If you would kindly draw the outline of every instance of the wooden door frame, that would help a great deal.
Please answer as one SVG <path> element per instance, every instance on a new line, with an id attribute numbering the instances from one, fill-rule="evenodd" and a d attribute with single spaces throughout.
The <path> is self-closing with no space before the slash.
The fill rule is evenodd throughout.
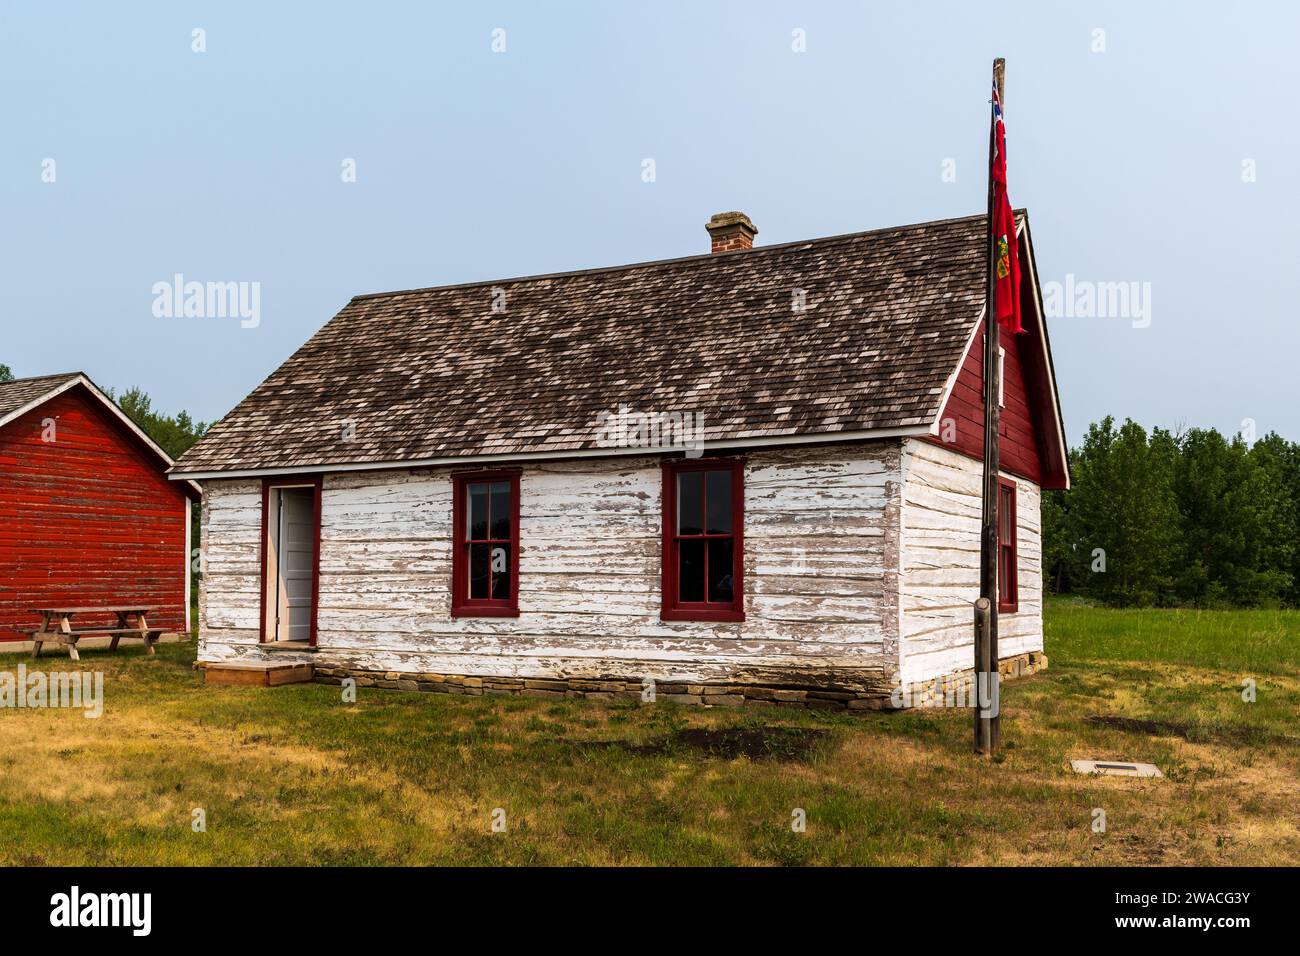
<path id="1" fill-rule="evenodd" d="M 267 610 L 269 531 L 269 504 L 271 490 L 277 488 L 311 488 L 313 492 L 313 557 L 311 595 L 312 599 L 309 630 L 309 646 L 315 647 L 317 643 L 317 624 L 319 600 L 319 576 L 321 533 L 321 511 L 323 474 L 297 476 L 283 476 L 263 479 L 261 498 L 260 570 L 259 605 L 259 644 L 272 643 L 267 636 Z"/>

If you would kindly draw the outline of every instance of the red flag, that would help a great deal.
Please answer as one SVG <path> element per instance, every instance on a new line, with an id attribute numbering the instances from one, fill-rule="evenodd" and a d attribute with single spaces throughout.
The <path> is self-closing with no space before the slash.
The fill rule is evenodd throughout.
<path id="1" fill-rule="evenodd" d="M 996 280 L 994 291 L 995 313 L 1002 328 L 1011 333 L 1022 332 L 1020 309 L 1020 271 L 1014 214 L 1008 195 L 1005 138 L 1005 130 L 1001 105 L 995 83 L 993 91 L 994 133 L 994 154 L 990 173 L 994 188 L 992 229 L 993 233 Z"/>

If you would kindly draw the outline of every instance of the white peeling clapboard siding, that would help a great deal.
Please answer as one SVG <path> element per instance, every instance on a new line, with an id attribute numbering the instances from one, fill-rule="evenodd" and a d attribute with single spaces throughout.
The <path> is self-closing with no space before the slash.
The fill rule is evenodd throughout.
<path id="1" fill-rule="evenodd" d="M 972 604 L 979 597 L 979 575 L 982 463 L 927 442 L 909 439 L 903 445 L 902 558 L 900 590 L 902 655 L 901 666 L 903 682 L 920 681 L 973 666 Z M 1016 481 L 1018 550 L 1018 612 L 999 614 L 999 656 L 1006 657 L 1042 649 L 1040 490 L 1036 484 L 1005 474 Z"/>
<path id="2" fill-rule="evenodd" d="M 323 483 L 317 661 L 371 669 L 525 677 L 619 675 L 708 680 L 764 675 L 896 669 L 899 442 L 754 453 L 747 459 L 745 505 L 745 622 L 729 623 L 660 621 L 661 470 L 657 459 L 562 462 L 524 467 L 521 477 L 520 617 L 516 618 L 451 618 L 451 469 L 327 474 Z M 259 488 L 255 482 L 205 481 L 203 543 L 209 557 L 203 592 L 203 659 L 217 661 L 257 653 Z"/>
<path id="3" fill-rule="evenodd" d="M 214 638 L 217 644 L 212 653 L 220 654 L 223 646 L 232 641 L 257 643 L 258 634 L 261 510 L 261 484 L 258 480 L 215 481 L 204 488 L 200 530 L 200 545 L 203 562 L 199 586 L 200 660 L 221 659 L 208 656 L 207 641 Z"/>

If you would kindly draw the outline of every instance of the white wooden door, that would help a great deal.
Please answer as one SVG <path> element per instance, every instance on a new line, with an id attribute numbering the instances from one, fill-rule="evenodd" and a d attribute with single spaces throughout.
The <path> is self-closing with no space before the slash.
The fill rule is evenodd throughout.
<path id="1" fill-rule="evenodd" d="M 315 545 L 315 514 L 313 490 L 309 488 L 277 488 L 279 498 L 277 546 L 277 614 L 274 640 L 309 642 L 312 610 Z"/>

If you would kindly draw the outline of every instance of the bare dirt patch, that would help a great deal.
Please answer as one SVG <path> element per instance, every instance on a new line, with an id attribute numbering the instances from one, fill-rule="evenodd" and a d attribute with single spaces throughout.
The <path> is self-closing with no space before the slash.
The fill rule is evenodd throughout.
<path id="1" fill-rule="evenodd" d="M 691 751 L 722 759 L 747 758 L 753 760 L 807 761 L 828 735 L 828 730 L 795 727 L 765 726 L 754 728 L 685 728 L 663 737 L 640 744 L 627 741 L 573 741 L 574 746 L 592 748 L 615 748 L 624 752 L 642 756 L 669 756 Z"/>
<path id="2" fill-rule="evenodd" d="M 1223 726 L 1213 727 L 1195 723 L 1151 720 L 1114 715 L 1100 715 L 1094 714 L 1083 717 L 1087 722 L 1117 729 L 1127 732 L 1155 736 L 1175 736 L 1193 742 L 1214 742 L 1273 744 L 1300 744 L 1300 737 L 1270 732 L 1246 726 Z"/>

